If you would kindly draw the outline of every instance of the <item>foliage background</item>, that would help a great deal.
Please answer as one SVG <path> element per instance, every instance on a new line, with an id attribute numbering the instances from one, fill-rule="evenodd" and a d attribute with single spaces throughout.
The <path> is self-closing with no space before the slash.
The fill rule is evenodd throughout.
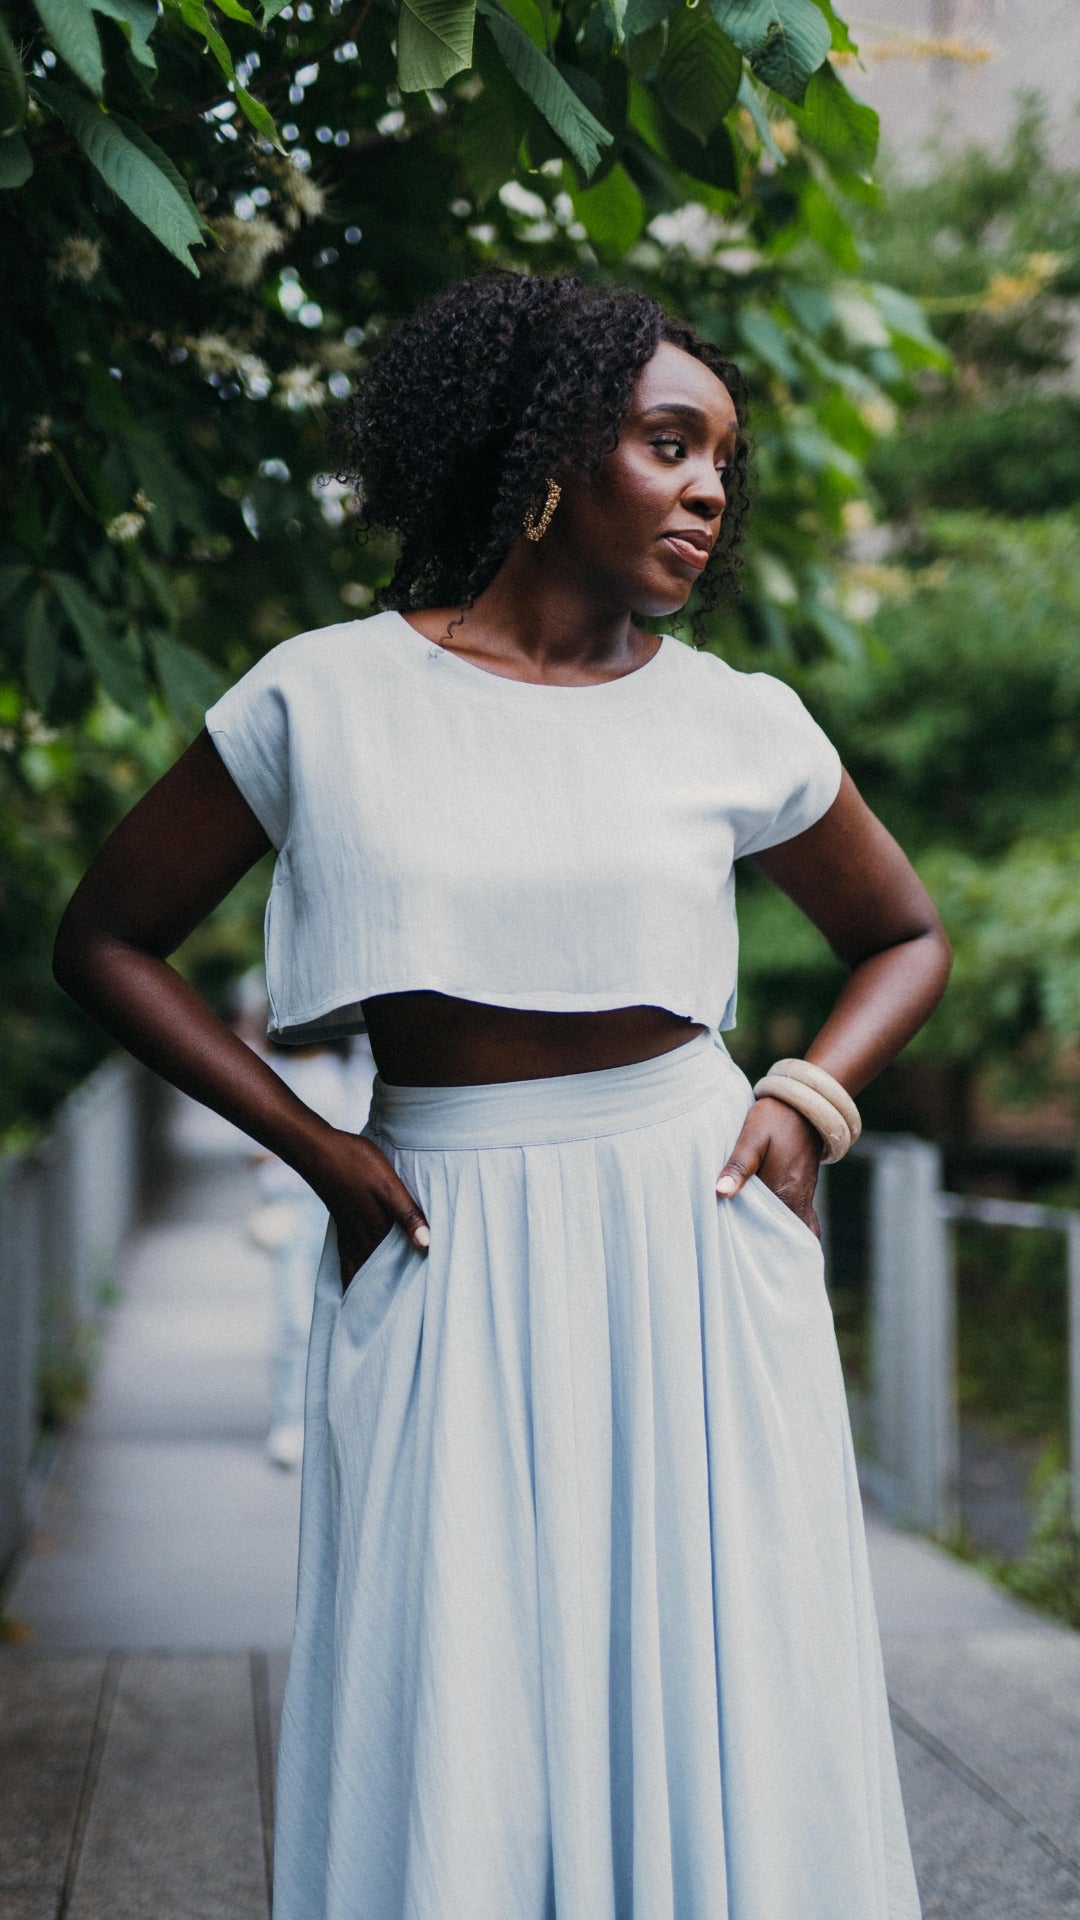
<path id="1" fill-rule="evenodd" d="M 257 653 L 289 632 L 364 611 L 390 555 L 350 538 L 339 490 L 323 473 L 326 417 L 386 328 L 440 286 L 488 261 L 631 280 L 682 313 L 744 363 L 753 386 L 758 496 L 746 597 L 716 637 L 731 652 L 794 668 L 822 651 L 857 659 L 860 640 L 836 589 L 843 529 L 867 490 L 862 461 L 923 369 L 947 364 L 916 304 L 876 275 L 852 219 L 872 203 L 876 116 L 846 91 L 853 43 L 826 0 L 594 1 L 409 4 L 267 4 L 258 23 L 237 1 L 169 0 L 159 15 L 146 0 L 5 0 L 0 15 L 0 183 L 0 396 L 6 449 L 0 565 L 5 843 L 1 1130 L 41 1118 L 104 1043 L 51 986 L 47 957 L 60 905 L 100 836 L 198 725 L 205 703 Z M 210 989 L 252 948 L 262 875 L 253 878 L 180 957 Z"/>
<path id="2" fill-rule="evenodd" d="M 1080 784 L 1080 411 L 1072 363 L 1080 286 L 1080 177 L 1048 160 L 1042 111 L 1028 98 L 999 154 L 973 148 L 915 185 L 887 177 L 880 203 L 860 216 L 860 241 L 880 273 L 918 299 L 952 358 L 950 370 L 926 374 L 896 433 L 876 443 L 866 462 L 875 515 L 851 544 L 840 578 L 841 605 L 866 617 L 865 646 L 858 661 L 820 660 L 804 676 L 803 691 L 828 727 L 860 788 L 915 861 L 942 911 L 958 956 L 948 993 L 905 1057 L 866 1096 L 871 1124 L 908 1124 L 943 1137 L 963 1173 L 977 1094 L 1022 1105 L 1057 1094 L 1076 1108 L 1080 1060 Z M 779 1007 L 800 1034 L 818 1024 L 838 976 L 822 945 L 782 898 L 758 889 L 745 901 L 744 944 L 751 982 L 746 1013 L 756 1044 L 767 1050 L 770 1007 Z M 904 1091 L 937 1077 L 937 1099 L 918 1107 Z M 1075 1172 L 1063 1180 L 1062 1199 L 1076 1193 Z"/>
<path id="3" fill-rule="evenodd" d="M 870 1090 L 871 1123 L 911 1122 L 911 1066 L 930 1062 L 944 1090 L 919 1122 L 963 1135 L 975 1078 L 995 1075 L 1014 1097 L 1069 1085 L 1077 1039 L 1076 789 L 1076 505 L 1080 491 L 1080 407 L 1068 375 L 1079 263 L 1076 179 L 1048 162 L 1037 106 L 1025 105 L 1006 152 L 951 159 L 919 185 L 873 180 L 876 117 L 856 100 L 858 49 L 826 0 L 596 0 L 343 4 L 245 7 L 147 0 L 0 2 L 0 399 L 7 455 L 0 476 L 0 778 L 4 818 L 0 914 L 0 1130 L 11 1139 L 38 1122 L 108 1043 L 53 987 L 47 962 L 56 918 L 85 861 L 113 822 L 195 731 L 206 703 L 265 647 L 301 628 L 364 612 L 391 556 L 352 537 L 339 487 L 324 473 L 327 415 L 385 331 L 435 289 L 486 262 L 632 281 L 687 317 L 745 366 L 752 388 L 756 498 L 744 599 L 716 615 L 709 644 L 792 678 L 831 733 L 868 799 L 912 854 L 943 908 L 959 957 L 950 994 L 903 1064 Z M 744 958 L 737 1046 L 748 1064 L 805 1042 L 836 988 L 839 971 L 812 929 L 750 871 L 740 879 Z M 257 953 L 266 874 L 254 873 L 178 958 L 212 996 Z"/>

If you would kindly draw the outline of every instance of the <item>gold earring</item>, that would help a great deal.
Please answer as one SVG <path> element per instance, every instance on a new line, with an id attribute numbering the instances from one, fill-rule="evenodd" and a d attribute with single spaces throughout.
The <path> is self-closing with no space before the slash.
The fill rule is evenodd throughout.
<path id="1" fill-rule="evenodd" d="M 545 505 L 538 521 L 534 517 L 531 508 L 527 510 L 524 519 L 524 536 L 534 542 L 538 542 L 543 536 L 547 529 L 561 494 L 561 485 L 553 479 L 549 479 Z"/>

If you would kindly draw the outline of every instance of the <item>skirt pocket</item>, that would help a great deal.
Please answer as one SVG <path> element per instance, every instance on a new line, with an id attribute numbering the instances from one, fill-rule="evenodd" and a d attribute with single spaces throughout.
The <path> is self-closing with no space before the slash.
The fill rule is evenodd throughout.
<path id="1" fill-rule="evenodd" d="M 403 1227 L 395 1220 L 387 1233 L 357 1269 L 340 1299 L 338 1315 L 332 1336 L 329 1369 L 331 1377 L 335 1369 L 335 1355 L 343 1344 L 347 1346 L 352 1363 L 359 1361 L 384 1324 L 408 1272 L 423 1261 L 425 1253 L 416 1247 Z"/>
<path id="2" fill-rule="evenodd" d="M 805 1243 L 809 1243 L 817 1254 L 823 1258 L 822 1242 L 813 1231 L 759 1175 L 752 1173 L 743 1191 L 758 1196 L 770 1212 L 781 1219 Z"/>

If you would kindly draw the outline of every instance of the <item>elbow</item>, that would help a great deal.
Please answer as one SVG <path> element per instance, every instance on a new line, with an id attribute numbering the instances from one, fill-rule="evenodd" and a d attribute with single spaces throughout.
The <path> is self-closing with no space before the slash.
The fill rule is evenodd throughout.
<path id="1" fill-rule="evenodd" d="M 81 1001 L 87 975 L 93 940 L 89 929 L 80 924 L 81 917 L 75 909 L 75 902 L 73 898 L 62 916 L 55 936 L 51 962 L 53 979 L 66 994 L 77 1002 Z"/>
<path id="2" fill-rule="evenodd" d="M 934 1006 L 938 1004 L 945 993 L 954 963 L 954 951 L 941 920 L 935 917 L 934 923 L 927 931 L 926 937 L 930 945 L 932 974 L 934 986 Z"/>
<path id="3" fill-rule="evenodd" d="M 52 951 L 51 967 L 53 979 L 60 988 L 71 997 L 77 997 L 75 986 L 79 973 L 79 942 L 72 935 L 68 925 L 68 916 L 65 912 L 57 930 Z"/>

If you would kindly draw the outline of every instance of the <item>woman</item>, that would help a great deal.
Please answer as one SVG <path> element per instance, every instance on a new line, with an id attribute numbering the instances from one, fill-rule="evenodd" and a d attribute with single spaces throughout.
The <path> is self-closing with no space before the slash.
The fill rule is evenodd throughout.
<path id="1" fill-rule="evenodd" d="M 308 1357 L 298 1608 L 279 1747 L 276 1920 L 916 1920 L 920 1913 L 898 1784 L 847 1412 L 812 1198 L 825 1140 L 835 1158 L 858 1128 L 853 1096 L 915 1033 L 943 992 L 950 954 L 931 900 L 792 690 L 634 624 L 680 611 L 697 585 L 731 577 L 744 498 L 743 385 L 735 368 L 641 294 L 499 272 L 462 282 L 397 331 L 361 381 L 346 422 L 347 466 L 368 518 L 400 536 L 400 561 L 379 613 L 277 645 L 207 713 L 207 728 L 104 846 L 73 898 L 57 938 L 56 977 L 133 1052 L 297 1168 L 329 1209 Z M 330 1128 L 215 1019 L 165 959 L 272 843 L 279 853 L 266 921 L 271 1032 L 299 1041 L 368 1027 L 378 1071 L 361 1135 Z M 756 1097 L 719 1037 L 735 1020 L 734 857 L 749 854 L 819 927 L 851 971 L 813 1046 Z"/>

